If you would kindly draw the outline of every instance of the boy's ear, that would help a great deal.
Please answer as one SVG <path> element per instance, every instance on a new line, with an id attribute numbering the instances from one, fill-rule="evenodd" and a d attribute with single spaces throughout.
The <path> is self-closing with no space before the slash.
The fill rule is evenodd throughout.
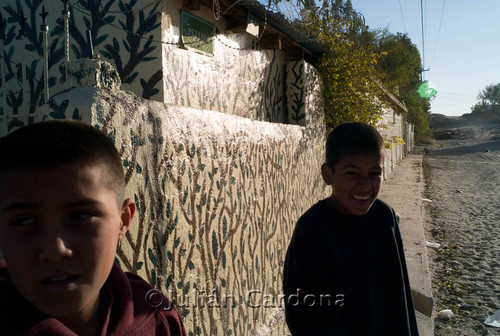
<path id="1" fill-rule="evenodd" d="M 125 234 L 130 226 L 136 209 L 136 206 L 135 201 L 130 198 L 127 198 L 123 203 L 121 210 L 121 222 L 119 238 L 121 240 L 125 235 Z"/>
<path id="2" fill-rule="evenodd" d="M 321 171 L 323 179 L 327 185 L 332 185 L 333 183 L 333 173 L 331 169 L 327 163 L 323 163 L 321 167 Z"/>

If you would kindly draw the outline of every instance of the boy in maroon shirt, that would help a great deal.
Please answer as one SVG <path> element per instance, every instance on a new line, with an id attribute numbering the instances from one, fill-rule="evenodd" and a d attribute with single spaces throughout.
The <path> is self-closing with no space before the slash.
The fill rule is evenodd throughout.
<path id="1" fill-rule="evenodd" d="M 138 276 L 122 272 L 114 263 L 116 247 L 130 226 L 136 208 L 133 199 L 124 199 L 125 180 L 120 156 L 111 140 L 91 126 L 71 121 L 49 121 L 23 127 L 0 140 L 0 248 L 6 260 L 0 261 L 0 333 L 10 335 L 26 334 L 33 335 L 55 334 L 60 335 L 186 335 L 185 330 L 177 313 L 165 297 L 160 297 L 164 304 L 148 304 L 147 297 L 160 294 Z"/>

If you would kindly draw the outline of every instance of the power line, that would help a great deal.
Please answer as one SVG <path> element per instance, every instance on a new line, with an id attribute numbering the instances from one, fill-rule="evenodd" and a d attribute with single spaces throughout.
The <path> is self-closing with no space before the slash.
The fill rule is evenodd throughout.
<path id="1" fill-rule="evenodd" d="M 433 55 L 431 59 L 430 65 L 432 66 L 436 51 L 440 35 L 440 33 L 442 25 L 444 13 L 445 8 L 446 0 L 443 0 L 442 12 L 441 15 L 438 32 L 435 47 L 433 53 Z"/>
<path id="2" fill-rule="evenodd" d="M 443 92 L 442 91 L 438 92 L 441 94 L 445 94 L 458 96 L 469 97 L 476 97 L 476 95 L 472 95 L 459 93 Z"/>
<path id="3" fill-rule="evenodd" d="M 402 7 L 401 0 L 398 0 L 399 2 L 400 11 L 403 25 L 404 30 L 405 34 L 407 33 L 405 23 L 403 11 Z"/>
<path id="4" fill-rule="evenodd" d="M 443 96 L 439 96 L 439 100 L 444 103 L 451 104 L 457 103 L 458 104 L 463 104 L 473 102 L 476 100 L 474 98 L 458 97 Z M 438 95 L 440 94 L 439 92 Z"/>

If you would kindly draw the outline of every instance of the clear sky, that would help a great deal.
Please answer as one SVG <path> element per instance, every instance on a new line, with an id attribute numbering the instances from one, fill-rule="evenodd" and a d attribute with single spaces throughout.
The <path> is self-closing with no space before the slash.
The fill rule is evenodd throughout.
<path id="1" fill-rule="evenodd" d="M 476 103 L 478 94 L 486 85 L 500 83 L 500 0 L 422 0 L 424 5 L 424 30 L 425 68 L 431 70 L 424 73 L 424 78 L 437 86 L 438 94 L 431 102 L 431 112 L 449 115 L 460 115 L 470 112 L 470 108 Z M 386 27 L 393 33 L 399 32 L 406 33 L 422 53 L 422 34 L 420 0 L 351 0 L 353 7 L 364 15 L 366 24 L 372 29 Z"/>

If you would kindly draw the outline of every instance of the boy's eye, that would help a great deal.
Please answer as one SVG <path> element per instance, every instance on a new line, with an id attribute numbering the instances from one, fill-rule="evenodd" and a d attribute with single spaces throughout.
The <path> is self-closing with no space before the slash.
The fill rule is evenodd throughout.
<path id="1" fill-rule="evenodd" d="M 356 172 L 354 171 L 348 171 L 344 173 L 347 175 L 353 176 L 356 175 Z"/>
<path id="2" fill-rule="evenodd" d="M 36 224 L 37 222 L 36 218 L 32 216 L 24 215 L 20 216 L 17 216 L 11 219 L 10 222 L 11 225 L 22 228 L 28 227 Z"/>
<path id="3" fill-rule="evenodd" d="M 382 173 L 379 171 L 375 171 L 370 174 L 376 176 L 381 176 Z"/>
<path id="4" fill-rule="evenodd" d="M 86 211 L 78 211 L 70 214 L 70 219 L 73 220 L 85 220 L 94 217 L 94 214 L 90 212 Z"/>

